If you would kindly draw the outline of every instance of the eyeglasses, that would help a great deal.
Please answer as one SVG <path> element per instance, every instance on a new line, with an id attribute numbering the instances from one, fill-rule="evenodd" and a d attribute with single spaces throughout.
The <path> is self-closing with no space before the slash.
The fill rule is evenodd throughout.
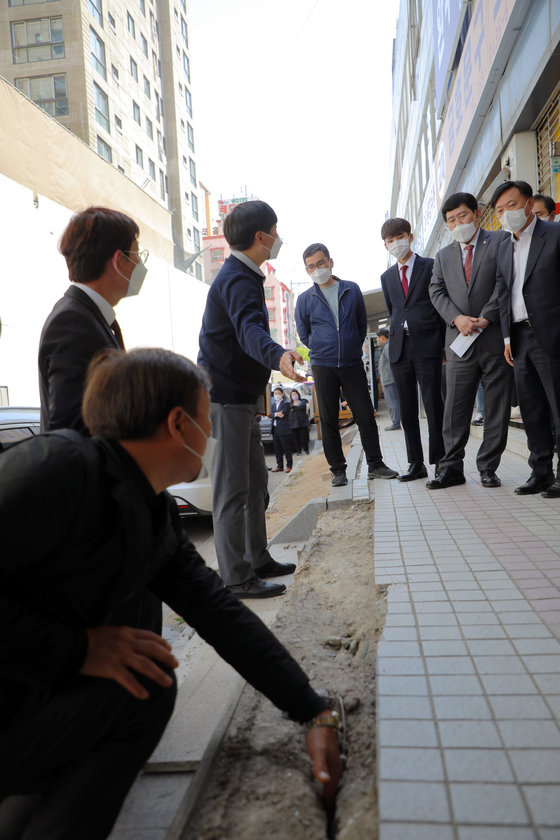
<path id="1" fill-rule="evenodd" d="M 307 264 L 306 267 L 307 272 L 310 273 L 314 271 L 315 269 L 328 267 L 328 260 L 322 259 L 313 264 Z"/>
<path id="2" fill-rule="evenodd" d="M 149 256 L 149 250 L 145 249 L 146 250 L 136 252 L 132 251 L 123 251 L 124 254 L 132 254 L 137 257 L 139 262 L 146 264 L 147 260 Z"/>

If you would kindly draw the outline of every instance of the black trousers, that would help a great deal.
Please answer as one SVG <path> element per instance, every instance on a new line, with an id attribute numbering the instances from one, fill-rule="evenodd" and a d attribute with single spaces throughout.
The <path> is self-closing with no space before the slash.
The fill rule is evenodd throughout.
<path id="1" fill-rule="evenodd" d="M 405 335 L 401 357 L 398 362 L 390 364 L 397 388 L 401 413 L 401 421 L 404 431 L 409 463 L 423 463 L 424 459 L 419 422 L 419 409 L 417 391 L 417 384 L 419 384 L 428 424 L 429 440 L 429 464 L 438 464 L 445 454 L 442 431 L 444 407 L 441 390 L 442 361 L 441 357 L 427 358 L 418 357 L 414 352 L 410 337 Z"/>
<path id="2" fill-rule="evenodd" d="M 286 466 L 291 469 L 293 464 L 290 432 L 286 434 L 279 434 L 274 426 L 273 429 L 273 444 L 278 468 L 283 468 L 284 455 L 286 459 Z"/>
<path id="3" fill-rule="evenodd" d="M 520 325 L 512 324 L 511 333 L 512 350 L 514 355 L 514 377 L 518 395 L 519 405 L 530 451 L 529 463 L 535 475 L 547 475 L 552 469 L 554 443 L 560 445 L 560 358 L 549 356 L 542 347 L 530 326 L 524 323 Z M 551 418 L 554 424 L 554 439 L 551 429 Z"/>
<path id="4" fill-rule="evenodd" d="M 291 429 L 291 437 L 292 449 L 298 452 L 309 452 L 309 427 L 297 427 Z"/>
<path id="5" fill-rule="evenodd" d="M 372 466 L 382 460 L 377 426 L 373 406 L 369 392 L 364 368 L 361 364 L 348 367 L 333 367 L 313 365 L 312 370 L 315 383 L 322 432 L 324 452 L 332 473 L 345 472 L 346 464 L 343 452 L 338 422 L 340 399 L 341 386 L 358 427 L 368 466 Z"/>
<path id="6" fill-rule="evenodd" d="M 137 700 L 113 680 L 76 676 L 48 700 L 27 702 L 0 721 L 0 840 L 104 840 L 109 834 L 131 785 L 156 746 L 172 713 L 176 694 L 176 684 L 166 689 L 139 677 L 150 692 L 148 700 Z"/>

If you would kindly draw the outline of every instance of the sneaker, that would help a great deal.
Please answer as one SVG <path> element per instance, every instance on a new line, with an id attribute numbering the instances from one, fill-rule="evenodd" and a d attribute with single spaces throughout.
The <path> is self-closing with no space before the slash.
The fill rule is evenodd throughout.
<path id="1" fill-rule="evenodd" d="M 348 483 L 345 471 L 333 474 L 331 484 L 333 487 L 344 486 Z"/>
<path id="2" fill-rule="evenodd" d="M 400 430 L 401 428 L 400 422 L 399 424 L 394 424 L 388 427 L 385 427 L 384 430 L 385 431 Z"/>
<path id="3" fill-rule="evenodd" d="M 392 479 L 398 477 L 398 472 L 391 469 L 381 461 L 373 465 L 368 465 L 368 480 L 379 478 L 380 479 Z"/>
<path id="4" fill-rule="evenodd" d="M 471 424 L 471 425 L 476 426 L 482 426 L 484 423 L 484 419 L 483 415 L 479 413 L 475 417 Z"/>

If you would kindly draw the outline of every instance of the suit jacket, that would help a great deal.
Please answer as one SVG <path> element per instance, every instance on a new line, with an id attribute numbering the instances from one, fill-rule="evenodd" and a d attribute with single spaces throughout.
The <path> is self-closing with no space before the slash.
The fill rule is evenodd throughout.
<path id="1" fill-rule="evenodd" d="M 0 691 L 0 728 L 10 725 L 10 710 L 29 700 L 45 701 L 70 677 L 77 676 L 88 648 L 85 628 L 118 623 L 123 610 L 145 588 L 170 605 L 247 680 L 299 721 L 307 720 L 328 706 L 310 687 L 303 671 L 252 611 L 226 589 L 216 573 L 207 568 L 183 530 L 173 499 L 165 492 L 156 495 L 139 466 L 118 443 L 97 437 L 85 438 L 74 431 L 58 431 L 28 439 L 2 454 L 0 477 Z M 130 626 L 144 627 L 139 613 L 137 622 L 127 621 Z M 33 510 L 34 528 L 29 527 L 29 510 Z"/>
<path id="2" fill-rule="evenodd" d="M 39 345 L 39 380 L 41 411 L 41 430 L 46 431 L 61 428 L 73 428 L 84 434 L 88 433 L 81 416 L 81 404 L 87 368 L 94 355 L 102 349 L 119 347 L 115 336 L 96 305 L 81 288 L 70 286 L 48 316 L 43 327 Z"/>
<path id="3" fill-rule="evenodd" d="M 291 402 L 284 397 L 278 405 L 276 403 L 274 399 L 272 400 L 271 415 L 273 422 L 273 428 L 275 433 L 283 435 L 290 434 L 291 428 L 289 415 L 291 410 Z M 283 413 L 284 417 L 277 417 L 278 412 Z"/>
<path id="4" fill-rule="evenodd" d="M 560 358 L 560 224 L 544 221 L 537 218 L 530 245 L 522 291 L 529 320 L 537 339 L 547 354 L 556 358 Z M 513 243 L 509 234 L 500 245 L 498 253 L 497 272 L 497 287 L 503 336 L 512 338 L 512 353 L 515 354 L 515 340 L 511 333 L 511 295 L 513 283 Z"/>
<path id="5" fill-rule="evenodd" d="M 434 262 L 433 275 L 429 290 L 432 303 L 446 323 L 446 332 L 445 347 L 448 360 L 465 361 L 471 357 L 476 348 L 492 353 L 503 354 L 503 340 L 500 325 L 500 316 L 496 288 L 497 254 L 500 243 L 509 235 L 502 231 L 492 232 L 481 229 L 475 249 L 469 287 L 467 286 L 462 262 L 461 246 L 456 241 L 437 252 Z M 459 315 L 485 318 L 490 322 L 463 356 L 459 357 L 450 349 L 450 345 L 460 333 L 452 321 Z"/>
<path id="6" fill-rule="evenodd" d="M 409 284 L 408 293 L 405 299 L 398 262 L 381 275 L 381 285 L 390 318 L 389 362 L 397 363 L 401 357 L 404 337 L 404 323 L 407 322 L 410 338 L 416 355 L 424 358 L 441 357 L 443 352 L 444 325 L 430 299 L 429 288 L 434 260 L 416 255 Z"/>

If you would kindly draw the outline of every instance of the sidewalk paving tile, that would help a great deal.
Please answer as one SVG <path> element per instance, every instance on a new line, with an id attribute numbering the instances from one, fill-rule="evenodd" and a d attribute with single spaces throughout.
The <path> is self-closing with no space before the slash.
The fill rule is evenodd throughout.
<path id="1" fill-rule="evenodd" d="M 374 482 L 374 565 L 376 582 L 387 585 L 386 634 L 380 643 L 377 667 L 379 778 L 379 840 L 560 840 L 560 501 L 514 496 L 513 489 L 527 479 L 527 460 L 520 455 L 523 432 L 512 431 L 512 450 L 504 452 L 499 471 L 503 486 L 492 493 L 481 487 L 475 461 L 481 432 L 476 429 L 467 446 L 465 460 L 466 485 L 430 492 L 423 483 Z M 404 436 L 383 436 L 382 443 L 387 459 L 405 469 Z M 423 440 L 427 443 L 426 421 L 421 421 Z"/>

